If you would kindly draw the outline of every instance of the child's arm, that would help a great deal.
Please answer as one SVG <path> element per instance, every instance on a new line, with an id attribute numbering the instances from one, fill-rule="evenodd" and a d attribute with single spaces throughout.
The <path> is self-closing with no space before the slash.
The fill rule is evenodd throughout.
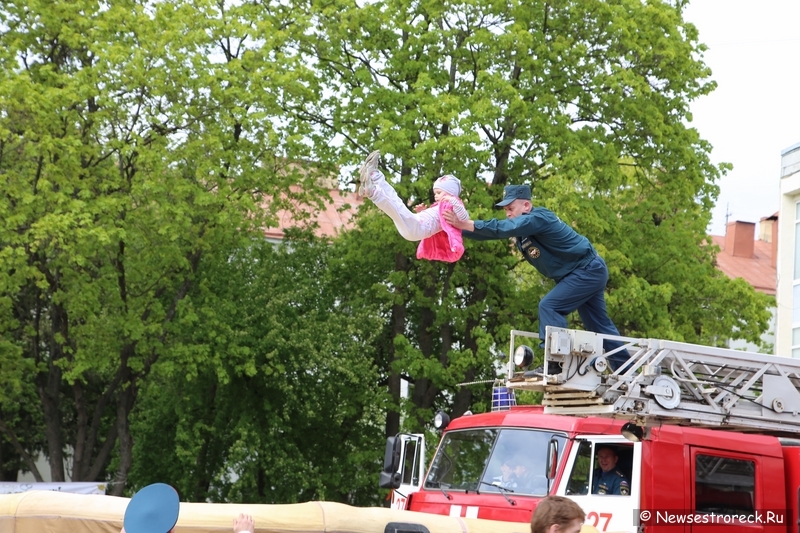
<path id="1" fill-rule="evenodd" d="M 456 214 L 459 220 L 469 220 L 469 215 L 461 199 L 455 196 L 448 194 L 446 194 L 440 197 L 440 201 L 433 204 L 434 206 L 442 202 L 448 202 L 451 206 Z"/>
<path id="2" fill-rule="evenodd" d="M 459 220 L 463 221 L 465 220 L 469 220 L 469 215 L 463 203 L 457 198 L 452 197 L 449 199 L 455 213 Z"/>

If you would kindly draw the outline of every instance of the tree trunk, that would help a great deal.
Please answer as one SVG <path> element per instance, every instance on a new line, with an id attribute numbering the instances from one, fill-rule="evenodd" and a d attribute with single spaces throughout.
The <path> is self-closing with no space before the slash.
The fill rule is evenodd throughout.
<path id="1" fill-rule="evenodd" d="M 0 481 L 9 481 L 16 482 L 19 468 L 23 462 L 30 471 L 37 482 L 42 482 L 43 478 L 30 454 L 25 449 L 19 441 L 11 428 L 8 428 L 0 419 L 0 431 L 6 434 L 12 445 L 20 460 L 11 462 L 12 466 L 4 472 L 0 472 L 1 477 Z M 8 462 L 6 458 L 7 452 L 4 456 L 4 448 L 7 450 L 4 442 L 0 441 L 0 465 L 4 465 Z"/>
<path id="2" fill-rule="evenodd" d="M 434 336 L 434 331 L 438 331 L 434 327 L 436 315 L 432 308 L 421 308 L 418 335 L 419 349 L 426 358 L 433 358 Z M 419 410 L 431 408 L 440 390 L 429 378 L 419 378 L 415 380 L 415 385 L 412 397 L 412 404 Z M 445 369 L 448 365 L 448 359 L 447 354 L 451 345 L 448 333 L 447 338 L 442 338 L 442 344 L 439 356 L 439 362 Z M 434 300 L 437 286 L 433 283 L 429 283 L 424 290 L 425 300 Z M 417 428 L 421 430 L 429 422 L 418 415 L 416 417 Z"/>
<path id="3" fill-rule="evenodd" d="M 64 357 L 63 346 L 55 339 L 55 333 L 60 333 L 63 339 L 68 339 L 65 311 L 59 305 L 53 305 L 51 309 L 52 321 L 52 332 L 49 336 L 49 356 L 47 373 L 41 373 L 37 375 L 37 390 L 42 403 L 45 427 L 45 432 L 48 448 L 48 458 L 52 482 L 65 482 L 65 476 L 63 450 L 64 446 L 62 436 L 62 418 L 60 406 L 60 388 L 62 380 L 62 371 L 57 362 Z"/>
<path id="4" fill-rule="evenodd" d="M 204 429 L 205 437 L 197 457 L 195 465 L 197 474 L 194 491 L 191 501 L 205 501 L 207 498 L 213 475 L 212 471 L 214 467 L 209 465 L 210 461 L 213 465 L 214 453 L 210 451 L 215 442 L 213 433 L 213 429 Z M 206 396 L 207 400 L 205 404 L 206 411 L 205 416 L 203 421 L 205 428 L 213 428 L 216 409 L 217 382 L 212 382 L 208 392 Z"/>
<path id="5" fill-rule="evenodd" d="M 400 373 L 394 370 L 396 355 L 393 339 L 405 331 L 405 306 L 397 303 L 392 306 L 392 328 L 390 338 L 387 346 L 389 354 L 389 369 L 388 388 L 392 401 L 392 405 L 399 406 L 400 402 L 401 388 L 401 378 Z M 400 413 L 398 408 L 389 408 L 386 417 L 386 433 L 387 437 L 394 436 L 400 432 Z M 408 267 L 408 259 L 403 255 L 398 252 L 395 256 L 395 271 L 405 271 Z"/>
<path id="6" fill-rule="evenodd" d="M 0 482 L 16 482 L 21 463 L 15 450 L 12 449 L 6 450 L 8 446 L 7 443 L 0 440 Z"/>
<path id="7" fill-rule="evenodd" d="M 45 433 L 48 449 L 48 461 L 51 473 L 51 481 L 56 482 L 64 482 L 63 448 L 61 434 L 61 416 L 59 406 L 58 386 L 61 380 L 61 372 L 59 368 L 51 365 L 48 374 L 40 377 L 38 385 L 39 396 L 42 403 L 45 426 Z"/>
<path id="8" fill-rule="evenodd" d="M 467 387 L 461 387 L 455 394 L 452 406 L 452 411 L 451 415 L 453 419 L 462 416 L 470 407 L 472 403 L 472 399 L 473 395 L 471 390 Z M 474 380 L 476 373 L 474 369 L 469 369 L 465 374 L 465 382 L 470 382 Z"/>
<path id="9" fill-rule="evenodd" d="M 84 393 L 81 382 L 76 380 L 72 387 L 76 413 L 76 434 L 74 443 L 73 458 L 72 481 L 84 481 L 86 467 L 85 458 L 87 454 L 86 445 L 88 426 L 88 417 L 86 411 L 86 405 Z"/>
<path id="10" fill-rule="evenodd" d="M 473 395 L 472 390 L 465 386 L 456 392 L 453 403 L 452 411 L 453 418 L 463 415 L 469 408 L 472 403 Z M 473 354 L 477 354 L 478 346 L 476 340 L 471 334 L 474 328 L 480 324 L 480 319 L 470 318 L 466 322 L 464 345 L 467 349 L 471 350 Z M 485 299 L 487 291 L 483 289 L 476 288 L 473 292 L 470 299 L 470 305 Z M 474 381 L 476 374 L 476 369 L 469 369 L 465 374 L 465 382 Z"/>
<path id="11" fill-rule="evenodd" d="M 121 385 L 117 398 L 117 408 L 116 423 L 120 454 L 119 467 L 110 494 L 116 496 L 122 496 L 132 464 L 133 439 L 130 433 L 129 416 L 134 404 L 137 390 L 135 382 L 136 378 L 128 366 L 128 362 L 135 349 L 135 345 L 127 344 L 122 348 L 120 356 L 120 377 Z"/>
<path id="12" fill-rule="evenodd" d="M 119 467 L 113 484 L 111 488 L 110 495 L 117 496 L 122 496 L 127 480 L 128 474 L 132 465 L 132 458 L 133 440 L 130 433 L 129 420 L 128 416 L 134 403 L 135 395 L 135 386 L 129 383 L 128 386 L 121 389 L 118 397 L 117 410 L 117 419 L 116 421 L 120 454 Z"/>

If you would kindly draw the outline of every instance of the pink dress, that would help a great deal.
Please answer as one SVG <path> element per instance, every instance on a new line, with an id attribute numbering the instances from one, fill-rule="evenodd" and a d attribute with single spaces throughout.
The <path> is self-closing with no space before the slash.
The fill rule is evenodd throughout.
<path id="1" fill-rule="evenodd" d="M 459 260 L 462 256 L 464 252 L 463 240 L 461 230 L 454 227 L 446 221 L 443 215 L 446 210 L 453 210 L 453 205 L 446 200 L 438 203 L 438 215 L 442 230 L 427 238 L 421 240 L 418 246 L 416 257 L 419 259 L 435 260 L 447 262 L 454 262 Z"/>

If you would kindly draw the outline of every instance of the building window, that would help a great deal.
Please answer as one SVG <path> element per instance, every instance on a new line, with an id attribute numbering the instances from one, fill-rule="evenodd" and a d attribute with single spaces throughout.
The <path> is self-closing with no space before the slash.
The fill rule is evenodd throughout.
<path id="1" fill-rule="evenodd" d="M 791 352 L 793 358 L 800 358 L 800 202 L 797 202 L 795 212 L 795 227 L 794 250 L 794 268 L 792 298 L 792 345 Z"/>

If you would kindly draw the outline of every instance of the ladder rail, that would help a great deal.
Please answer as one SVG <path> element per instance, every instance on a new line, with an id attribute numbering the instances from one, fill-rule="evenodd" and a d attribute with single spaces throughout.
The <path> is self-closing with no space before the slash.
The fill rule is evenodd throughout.
<path id="1" fill-rule="evenodd" d="M 678 424 L 784 434 L 800 434 L 800 361 L 789 358 L 658 339 L 639 339 L 560 328 L 546 327 L 544 368 L 552 362 L 561 363 L 562 373 L 541 378 L 529 378 L 513 373 L 513 352 L 510 359 L 507 384 L 510 388 L 544 391 L 545 412 L 582 415 L 594 415 Z M 607 365 L 597 362 L 625 349 L 631 357 L 617 370 L 607 369 Z M 616 341 L 620 347 L 605 354 L 602 349 L 604 339 Z M 514 330 L 512 334 L 512 353 L 515 336 L 539 337 Z"/>

